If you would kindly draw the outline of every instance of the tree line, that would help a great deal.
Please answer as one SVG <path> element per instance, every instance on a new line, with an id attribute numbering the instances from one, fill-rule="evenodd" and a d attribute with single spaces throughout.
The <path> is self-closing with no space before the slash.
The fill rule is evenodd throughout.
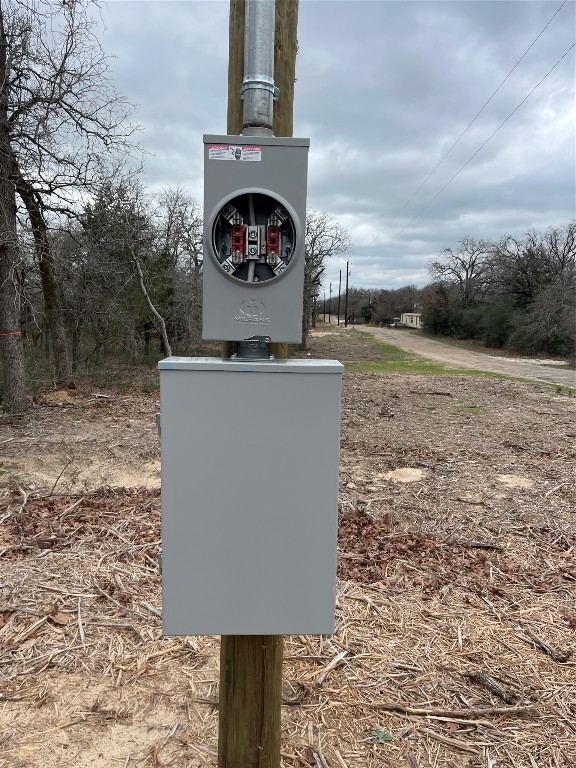
<path id="1" fill-rule="evenodd" d="M 505 347 L 521 353 L 576 357 L 576 219 L 564 226 L 552 227 L 542 232 L 531 230 L 522 237 L 505 235 L 495 241 L 476 239 L 470 236 L 463 237 L 455 247 L 446 247 L 427 267 L 432 280 L 426 287 L 407 286 L 394 290 L 353 289 L 348 293 L 349 319 L 364 322 L 390 325 L 405 312 L 419 312 L 425 330 L 435 335 L 477 340 L 489 347 Z M 320 311 L 335 313 L 338 300 L 337 296 L 320 304 Z"/>
<path id="2" fill-rule="evenodd" d="M 193 355 L 202 350 L 203 213 L 200 205 L 180 188 L 172 188 L 151 196 L 135 178 L 104 182 L 66 224 L 46 216 L 45 245 L 49 254 L 52 280 L 57 292 L 57 316 L 50 318 L 47 311 L 46 287 L 39 265 L 33 227 L 29 221 L 21 224 L 17 229 L 18 259 L 14 275 L 18 293 L 19 312 L 14 321 L 21 335 L 25 363 L 24 385 L 31 370 L 43 372 L 36 375 L 53 382 L 70 382 L 80 372 L 116 361 L 130 363 L 153 362 L 169 354 Z M 329 214 L 308 210 L 306 224 L 303 336 L 304 344 L 313 315 L 314 299 L 321 281 L 327 258 L 343 252 L 349 243 L 349 235 Z M 59 347 L 52 331 L 58 329 L 62 342 Z"/>
<path id="3" fill-rule="evenodd" d="M 134 129 L 130 122 L 130 104 L 113 89 L 108 76 L 108 61 L 99 43 L 92 3 L 71 0 L 65 3 L 50 0 L 40 3 L 3 0 L 0 10 L 0 353 L 3 369 L 3 402 L 14 410 L 25 409 L 28 399 L 23 319 L 34 314 L 34 304 L 30 300 L 29 275 L 33 271 L 42 292 L 44 328 L 58 377 L 67 378 L 72 372 L 61 283 L 52 233 L 76 220 L 86 197 L 94 193 L 106 178 L 114 178 L 122 164 L 135 152 Z"/>
<path id="4" fill-rule="evenodd" d="M 114 354 L 132 362 L 158 357 L 158 353 L 170 354 L 173 347 L 178 354 L 191 355 L 201 346 L 203 239 L 203 214 L 200 204 L 179 188 L 168 189 L 158 195 L 151 195 L 134 179 L 116 184 L 107 181 L 83 208 L 74 222 L 65 229 L 50 230 L 48 236 L 70 362 L 62 369 L 58 369 L 58 358 L 53 359 L 55 379 L 65 380 L 69 370 L 73 374 L 90 360 L 100 360 Z M 326 259 L 341 252 L 347 245 L 350 237 L 329 214 L 308 210 L 305 233 L 306 243 L 303 330 L 307 331 L 312 315 L 313 297 L 321 280 Z M 34 347 L 43 346 L 46 354 L 51 354 L 41 277 L 35 266 L 35 252 L 29 229 L 20 233 L 23 255 L 19 282 L 25 310 L 21 322 L 25 337 Z"/>
<path id="5" fill-rule="evenodd" d="M 42 367 L 44 378 L 54 382 L 69 382 L 83 367 L 102 364 L 110 354 L 130 363 L 168 353 L 193 354 L 201 340 L 202 280 L 202 211 L 199 204 L 180 189 L 168 189 L 156 196 L 148 195 L 132 168 L 142 159 L 128 101 L 117 93 L 109 77 L 108 60 L 98 41 L 97 5 L 89 0 L 46 0 L 40 4 L 14 0 L 2 0 L 0 7 L 0 359 L 2 367 L 1 401 L 5 409 L 22 412 L 29 402 L 31 372 Z M 313 315 L 314 297 L 319 289 L 326 257 L 343 253 L 349 245 L 350 235 L 328 214 L 311 211 L 307 213 L 303 327 L 304 341 Z"/>
<path id="6" fill-rule="evenodd" d="M 542 233 L 532 229 L 522 237 L 504 236 L 493 242 L 464 237 L 455 248 L 446 248 L 430 265 L 429 269 L 434 281 L 427 291 L 423 306 L 423 317 L 427 330 L 439 334 L 479 340 L 491 347 L 506 347 L 527 354 L 542 353 L 573 357 L 576 353 L 576 219 L 564 226 L 550 228 Z"/>

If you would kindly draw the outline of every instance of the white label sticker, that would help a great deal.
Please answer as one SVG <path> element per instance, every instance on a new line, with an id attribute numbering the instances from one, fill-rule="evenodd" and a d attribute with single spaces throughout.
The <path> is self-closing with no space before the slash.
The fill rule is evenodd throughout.
<path id="1" fill-rule="evenodd" d="M 261 161 L 261 147 L 255 146 L 214 145 L 208 146 L 208 158 L 212 160 L 230 160 L 249 161 L 256 162 Z"/>

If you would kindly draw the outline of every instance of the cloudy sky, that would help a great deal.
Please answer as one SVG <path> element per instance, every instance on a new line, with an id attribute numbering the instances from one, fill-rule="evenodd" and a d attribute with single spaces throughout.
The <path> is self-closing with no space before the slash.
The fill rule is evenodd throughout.
<path id="1" fill-rule="evenodd" d="M 428 260 L 466 235 L 488 239 L 566 224 L 575 216 L 575 1 L 565 0 L 300 0 L 294 135 L 311 138 L 307 208 L 328 212 L 351 232 L 353 243 L 349 253 L 352 287 L 395 288 L 409 284 L 426 285 Z M 202 201 L 202 134 L 226 132 L 228 32 L 228 1 L 113 0 L 102 10 L 104 49 L 115 57 L 111 65 L 115 87 L 135 105 L 134 119 L 141 126 L 140 143 L 147 152 L 143 182 L 151 192 L 178 185 Z M 335 290 L 346 260 L 329 263 L 324 288 L 331 282 Z"/>

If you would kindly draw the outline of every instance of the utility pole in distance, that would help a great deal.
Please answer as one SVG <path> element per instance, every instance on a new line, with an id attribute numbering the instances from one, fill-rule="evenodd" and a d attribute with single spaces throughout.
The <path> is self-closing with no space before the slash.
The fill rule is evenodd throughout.
<path id="1" fill-rule="evenodd" d="M 349 283 L 349 277 L 350 273 L 349 268 L 349 260 L 346 263 L 346 271 L 345 294 L 345 307 L 344 311 L 345 315 L 344 322 L 344 326 L 347 327 L 348 323 L 348 305 Z"/>
<path id="2" fill-rule="evenodd" d="M 337 325 L 340 326 L 340 322 L 341 302 L 341 298 L 342 286 L 341 288 L 342 281 L 341 268 L 339 271 L 339 284 L 338 301 L 337 312 L 338 316 Z"/>
<path id="3" fill-rule="evenodd" d="M 221 637 L 219 712 L 218 768 L 280 768 L 283 636 L 233 635 Z M 293 136 L 293 102 L 297 37 L 298 0 L 275 0 L 275 17 L 274 80 L 281 93 L 273 111 L 273 131 L 275 136 Z M 243 126 L 243 107 L 240 94 L 244 73 L 245 17 L 246 0 L 230 0 L 227 132 L 231 135 L 241 134 Z M 271 353 L 278 359 L 287 359 L 289 346 L 283 343 L 269 344 Z M 225 341 L 223 353 L 226 358 L 234 351 L 234 344 Z"/>

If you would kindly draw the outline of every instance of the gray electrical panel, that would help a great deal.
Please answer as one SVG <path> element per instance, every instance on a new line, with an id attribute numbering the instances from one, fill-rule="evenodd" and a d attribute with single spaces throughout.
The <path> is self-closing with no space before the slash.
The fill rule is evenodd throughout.
<path id="1" fill-rule="evenodd" d="M 273 342 L 301 342 L 307 171 L 309 140 L 266 136 L 229 136 L 205 135 L 204 140 L 204 179 L 203 339 L 208 340 L 242 341 L 253 336 L 267 336 Z"/>
<path id="2" fill-rule="evenodd" d="M 324 360 L 248 361 L 172 357 L 159 362 L 161 387 L 163 632 L 167 635 L 331 634 L 334 630 L 336 562 L 341 362 Z"/>

